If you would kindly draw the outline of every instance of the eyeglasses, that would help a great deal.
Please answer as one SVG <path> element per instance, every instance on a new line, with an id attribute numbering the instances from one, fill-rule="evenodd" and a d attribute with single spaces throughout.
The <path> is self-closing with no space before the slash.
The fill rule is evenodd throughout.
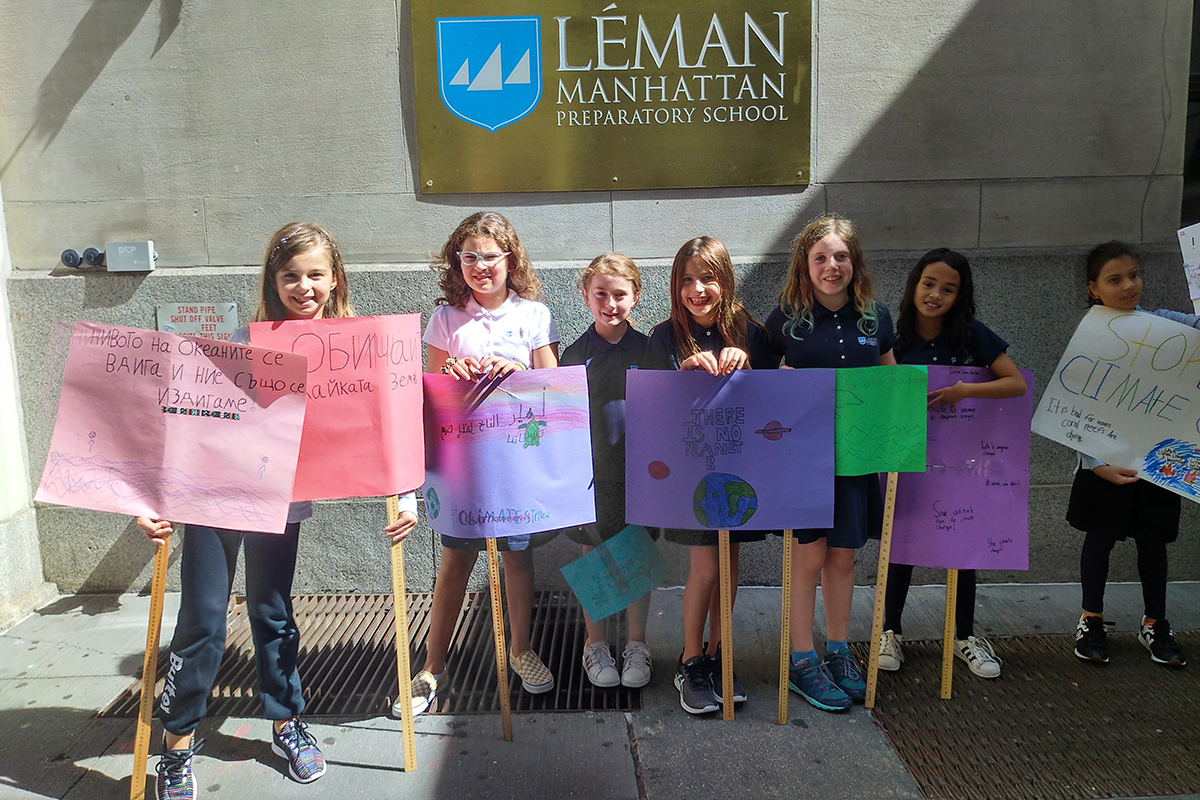
<path id="1" fill-rule="evenodd" d="M 477 253 L 470 251 L 458 251 L 457 254 L 462 265 L 467 266 L 474 266 L 481 261 L 486 266 L 493 266 L 511 253 L 509 252 L 499 252 Z"/>

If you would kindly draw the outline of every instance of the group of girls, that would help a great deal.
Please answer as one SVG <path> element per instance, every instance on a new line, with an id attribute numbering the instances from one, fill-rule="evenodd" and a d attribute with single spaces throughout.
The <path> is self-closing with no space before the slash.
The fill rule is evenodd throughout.
<path id="1" fill-rule="evenodd" d="M 723 244 L 710 236 L 695 237 L 678 250 L 670 271 L 670 317 L 643 335 L 628 321 L 642 294 L 641 274 L 630 258 L 610 252 L 597 257 L 580 275 L 579 290 L 595 322 L 563 353 L 561 364 L 586 364 L 589 384 L 597 522 L 565 533 L 587 552 L 626 527 L 624 462 L 625 376 L 629 368 L 695 370 L 723 376 L 739 369 L 861 367 L 902 363 L 990 367 L 996 379 L 976 384 L 957 383 L 929 394 L 928 403 L 953 405 L 969 397 L 998 398 L 1022 395 L 1028 388 L 999 337 L 976 319 L 972 275 L 966 257 L 948 249 L 931 250 L 917 262 L 908 278 L 895 330 L 887 307 L 876 299 L 857 230 L 847 219 L 823 215 L 796 237 L 778 304 L 761 323 L 736 299 L 732 260 Z M 273 750 L 285 759 L 290 777 L 303 783 L 315 780 L 326 771 L 323 755 L 300 717 L 304 704 L 296 662 L 299 640 L 290 600 L 300 521 L 311 515 L 311 503 L 294 503 L 282 536 L 185 525 L 181 569 L 182 597 L 160 709 L 165 730 L 156 797 L 177 800 L 195 797 L 192 758 L 203 742 L 194 736 L 223 653 L 226 609 L 240 545 L 246 549 L 246 591 L 265 717 L 273 721 Z M 526 250 L 507 218 L 493 211 L 469 215 L 450 236 L 436 261 L 442 294 L 426 326 L 427 370 L 467 381 L 559 365 L 559 338 Z M 866 694 L 861 666 L 847 648 L 856 551 L 881 532 L 883 503 L 878 474 L 835 477 L 833 527 L 793 530 L 790 687 L 818 709 L 844 711 Z M 1102 604 L 1109 554 L 1117 540 L 1134 537 L 1146 600 L 1140 638 L 1156 662 L 1182 667 L 1185 659 L 1165 617 L 1166 550 L 1178 531 L 1179 497 L 1137 479 L 1135 473 L 1082 458 L 1071 497 L 1068 521 L 1087 533 L 1081 560 L 1084 605 L 1074 653 L 1083 660 L 1108 662 Z M 256 320 L 316 319 L 353 316 L 346 273 L 333 236 L 316 224 L 292 223 L 277 231 L 268 245 Z M 718 559 L 716 531 L 666 529 L 663 538 L 689 547 L 689 572 L 682 599 L 683 647 L 673 676 L 683 709 L 697 715 L 721 706 Z M 443 536 L 424 664 L 412 680 L 413 712 L 424 713 L 446 687 L 450 640 L 481 542 Z M 530 646 L 535 549 L 556 532 L 500 538 L 510 629 L 509 663 L 528 693 L 552 691 L 556 679 Z M 628 636 L 619 669 L 603 626 L 589 618 L 582 660 L 590 681 L 597 686 L 645 687 L 653 671 L 646 635 L 648 594 L 627 608 Z M 1088 302 L 1123 309 L 1138 308 L 1142 285 L 1134 252 L 1116 242 L 1096 247 L 1087 262 Z M 989 642 L 973 634 L 975 572 L 961 571 L 956 622 L 955 652 L 980 677 L 998 677 L 1001 664 Z M 897 670 L 903 662 L 901 616 L 913 567 L 894 563 L 890 568 L 879 666 Z M 402 496 L 400 517 L 384 529 L 393 542 L 402 541 L 417 524 L 415 493 Z M 734 530 L 730 551 L 735 593 L 739 544 L 763 540 L 769 532 Z M 818 582 L 824 602 L 825 648 L 818 656 L 813 631 Z M 152 541 L 163 542 L 172 523 L 139 517 L 138 524 Z M 1198 318 L 1160 310 L 1160 314 L 1200 327 Z M 735 676 L 732 703 L 746 700 L 746 690 Z"/>

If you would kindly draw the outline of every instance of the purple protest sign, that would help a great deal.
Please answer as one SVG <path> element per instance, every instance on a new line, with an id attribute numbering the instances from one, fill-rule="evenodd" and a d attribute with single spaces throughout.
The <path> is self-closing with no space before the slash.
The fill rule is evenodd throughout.
<path id="1" fill-rule="evenodd" d="M 899 474 L 891 562 L 949 569 L 1028 569 L 1028 507 L 1030 431 L 1033 371 L 1022 370 L 1028 389 L 1023 397 L 1000 399 L 965 399 L 953 409 L 937 407 L 928 411 L 927 472 Z M 978 383 L 994 379 L 990 370 L 970 367 L 929 366 L 928 386 L 931 391 L 959 382 Z"/>
<path id="2" fill-rule="evenodd" d="M 1028 469 L 1031 436 L 1029 423 L 1032 413 L 1033 371 L 1020 370 L 1028 388 L 1023 397 L 999 399 L 967 398 L 956 404 L 953 410 L 948 406 L 939 406 L 928 410 L 927 466 L 975 468 L 999 465 L 1008 468 Z M 959 382 L 978 383 L 994 380 L 995 376 L 990 370 L 974 367 L 928 366 L 928 387 L 930 392 Z"/>
<path id="3" fill-rule="evenodd" d="M 834 425 L 835 374 L 833 370 L 793 370 L 738 371 L 724 378 L 698 371 L 632 370 L 627 373 L 626 454 L 626 518 L 630 523 L 677 528 L 827 528 L 833 525 Z"/>
<path id="4" fill-rule="evenodd" d="M 533 533 L 595 522 L 587 380 L 584 366 L 522 371 L 495 380 L 459 381 L 450 376 L 424 374 L 426 470 L 424 496 L 431 527 L 437 532 L 460 538 L 491 538 Z"/>
<path id="5" fill-rule="evenodd" d="M 890 559 L 896 563 L 951 569 L 1028 569 L 1028 517 L 1029 471 L 941 469 L 932 467 L 925 473 L 901 473 L 898 477 L 896 511 Z"/>

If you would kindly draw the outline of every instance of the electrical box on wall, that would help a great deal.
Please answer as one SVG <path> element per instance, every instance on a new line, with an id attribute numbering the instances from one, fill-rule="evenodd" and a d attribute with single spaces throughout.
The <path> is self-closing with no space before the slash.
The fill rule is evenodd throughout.
<path id="1" fill-rule="evenodd" d="M 152 241 L 107 242 L 105 246 L 105 263 L 109 272 L 146 272 L 154 270 L 155 253 Z"/>

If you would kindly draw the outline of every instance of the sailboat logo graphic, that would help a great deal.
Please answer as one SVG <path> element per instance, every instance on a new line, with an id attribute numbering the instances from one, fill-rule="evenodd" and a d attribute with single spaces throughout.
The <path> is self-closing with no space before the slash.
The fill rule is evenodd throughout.
<path id="1" fill-rule="evenodd" d="M 440 93 L 446 107 L 459 118 L 493 132 L 523 118 L 535 108 L 541 96 L 540 26 L 538 17 L 481 17 L 477 18 L 440 18 L 436 20 L 439 81 Z"/>

